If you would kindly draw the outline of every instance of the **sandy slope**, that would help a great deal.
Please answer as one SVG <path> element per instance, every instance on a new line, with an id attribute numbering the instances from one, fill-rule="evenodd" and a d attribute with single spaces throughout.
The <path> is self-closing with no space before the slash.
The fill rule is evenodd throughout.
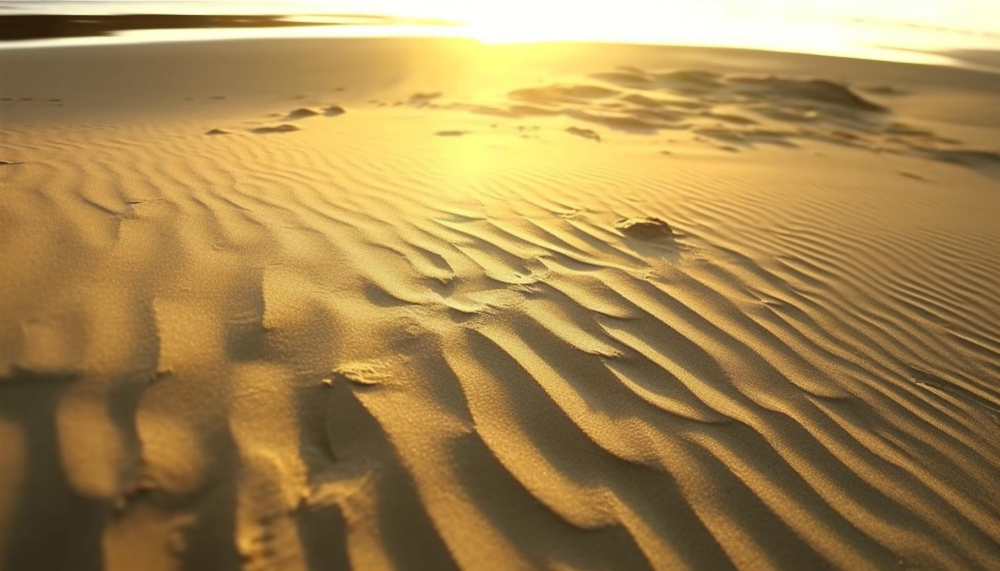
<path id="1" fill-rule="evenodd" d="M 479 46 L 468 41 L 334 40 L 197 44 L 0 52 L 0 277 L 0 569 L 59 569 L 534 568 L 994 568 L 1000 560 L 1000 206 L 997 105 L 1000 78 L 976 72 L 747 52 L 597 46 Z M 851 81 L 853 89 L 806 78 Z"/>

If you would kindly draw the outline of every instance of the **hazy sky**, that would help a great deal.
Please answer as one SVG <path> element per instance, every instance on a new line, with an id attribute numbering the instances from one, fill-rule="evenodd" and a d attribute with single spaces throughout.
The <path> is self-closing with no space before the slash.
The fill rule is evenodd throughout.
<path id="1" fill-rule="evenodd" d="M 193 0 L 141 2 L 126 0 L 52 0 L 20 1 L 0 0 L 0 5 L 34 11 L 165 13 L 181 12 L 294 14 L 298 13 L 379 14 L 443 19 L 464 24 L 463 34 L 486 41 L 576 40 L 743 47 L 879 58 L 867 50 L 894 48 L 899 57 L 920 52 L 943 52 L 956 49 L 1000 49 L 1000 0 L 521 0 Z"/>
<path id="2" fill-rule="evenodd" d="M 539 11 L 558 14 L 570 18 L 581 12 L 592 14 L 601 13 L 606 17 L 616 19 L 620 15 L 667 18 L 681 16 L 798 17 L 815 18 L 827 17 L 838 18 L 864 17 L 910 23 L 979 29 L 990 29 L 1000 32 L 1000 0 L 638 0 L 614 0 L 607 2 L 572 0 L 345 0 L 316 0 L 317 4 L 346 9 L 367 8 L 390 12 L 432 13 L 444 17 L 456 14 L 479 16 L 483 14 L 516 12 L 527 14 Z"/>
<path id="3" fill-rule="evenodd" d="M 228 11 L 317 11 L 401 14 L 480 22 L 490 18 L 558 17 L 566 20 L 602 18 L 612 23 L 631 18 L 652 19 L 698 19 L 722 16 L 733 18 L 826 18 L 841 19 L 858 17 L 924 25 L 935 25 L 984 31 L 1000 32 L 1000 0 L 610 0 L 606 2 L 581 0 L 304 0 L 247 2 L 240 0 L 191 0 L 176 2 L 138 2 L 125 0 L 83 1 L 40 0 L 35 2 L 6 2 L 0 0 L 0 4 L 22 4 L 45 5 L 49 8 L 60 5 L 116 5 L 142 6 L 146 9 L 158 5 L 172 5 L 173 9 L 214 11 L 224 5 Z"/>

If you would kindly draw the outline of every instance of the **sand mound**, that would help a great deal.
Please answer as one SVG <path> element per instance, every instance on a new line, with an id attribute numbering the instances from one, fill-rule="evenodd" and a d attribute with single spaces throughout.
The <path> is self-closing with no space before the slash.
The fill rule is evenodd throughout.
<path id="1" fill-rule="evenodd" d="M 673 230 L 667 222 L 655 217 L 643 217 L 635 218 L 621 219 L 615 223 L 615 226 L 623 235 L 644 240 L 653 240 L 673 237 Z"/>
<path id="2" fill-rule="evenodd" d="M 290 112 L 287 116 L 287 120 L 297 120 L 309 118 L 321 115 L 320 111 L 310 108 L 300 108 Z"/>
<path id="3" fill-rule="evenodd" d="M 666 102 L 645 96 L 646 95 L 636 93 L 624 95 L 622 98 L 623 101 L 629 103 L 643 107 L 660 107 L 665 106 Z"/>
<path id="4" fill-rule="evenodd" d="M 996 172 L 996 169 L 1000 169 L 1000 153 L 994 152 L 968 149 L 924 148 L 918 146 L 914 146 L 914 150 L 925 153 L 928 156 L 937 160 L 973 167 L 982 167 L 985 169 L 993 169 L 987 172 Z"/>
<path id="5" fill-rule="evenodd" d="M 679 70 L 654 75 L 658 83 L 672 85 L 681 90 L 692 90 L 699 92 L 705 89 L 712 89 L 722 85 L 720 74 L 713 72 L 701 70 Z"/>
<path id="6" fill-rule="evenodd" d="M 409 97 L 409 102 L 414 103 L 428 102 L 441 97 L 443 93 L 439 92 L 416 92 Z"/>
<path id="7" fill-rule="evenodd" d="M 302 128 L 295 125 L 289 124 L 279 124 L 281 125 L 268 126 L 264 126 L 251 129 L 251 132 L 257 134 L 265 134 L 288 133 L 298 131 Z"/>
<path id="8" fill-rule="evenodd" d="M 565 130 L 574 135 L 594 140 L 600 142 L 601 138 L 599 134 L 592 130 L 575 127 L 570 127 Z"/>
<path id="9" fill-rule="evenodd" d="M 324 108 L 324 115 L 328 117 L 334 117 L 342 115 L 346 113 L 346 110 L 342 107 L 338 105 L 332 105 Z"/>
<path id="10" fill-rule="evenodd" d="M 510 98 L 541 104 L 547 104 L 572 103 L 581 100 L 600 99 L 616 95 L 618 91 L 594 85 L 553 85 L 553 86 L 513 90 L 509 94 Z"/>
<path id="11" fill-rule="evenodd" d="M 649 74 L 640 70 L 589 74 L 590 78 L 601 80 L 619 87 L 612 89 L 598 85 L 565 83 L 509 91 L 505 94 L 510 103 L 506 106 L 461 103 L 451 106 L 477 114 L 514 119 L 529 117 L 563 116 L 631 134 L 650 135 L 663 131 L 685 130 L 692 134 L 695 141 L 729 152 L 756 149 L 761 144 L 796 148 L 804 141 L 817 141 L 871 151 L 876 154 L 889 153 L 925 157 L 968 167 L 990 177 L 998 175 L 995 163 L 987 156 L 994 152 L 965 147 L 961 141 L 894 120 L 893 110 L 862 98 L 845 85 L 827 80 L 789 77 L 724 74 L 699 70 L 684 70 Z M 636 75 L 649 81 L 638 82 Z"/>
<path id="12" fill-rule="evenodd" d="M 780 78 L 772 76 L 762 77 L 753 77 L 735 76 L 726 79 L 731 83 L 748 85 L 774 97 L 785 99 L 792 99 L 839 106 L 845 108 L 866 111 L 883 112 L 885 108 L 867 100 L 856 94 L 846 86 L 830 81 L 819 79 L 811 79 L 807 80 Z"/>

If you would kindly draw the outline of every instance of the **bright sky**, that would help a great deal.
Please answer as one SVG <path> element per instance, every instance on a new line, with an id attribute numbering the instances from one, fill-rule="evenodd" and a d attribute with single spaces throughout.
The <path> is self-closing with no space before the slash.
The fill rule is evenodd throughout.
<path id="1" fill-rule="evenodd" d="M 371 12 L 399 14 L 456 20 L 473 27 L 473 36 L 489 41 L 546 40 L 598 40 L 767 47 L 777 49 L 803 49 L 824 52 L 846 44 L 889 45 L 907 48 L 925 47 L 927 32 L 900 25 L 888 26 L 857 25 L 852 19 L 859 18 L 882 23 L 912 24 L 1000 34 L 1000 0 L 589 0 L 308 0 L 332 11 L 354 11 L 362 8 Z M 970 47 L 982 47 L 980 41 L 970 41 Z M 957 39 L 947 47 L 962 43 Z"/>
<path id="2" fill-rule="evenodd" d="M 562 22 L 565 26 L 608 27 L 627 22 L 669 25 L 670 21 L 749 19 L 826 19 L 841 20 L 858 17 L 903 23 L 942 26 L 970 30 L 1000 32 L 1000 0 L 610 0 L 606 1 L 568 0 L 305 0 L 329 10 L 362 11 L 436 17 L 480 25 L 515 25 L 533 19 L 547 23 Z"/>
<path id="3" fill-rule="evenodd" d="M 443 19 L 467 25 L 460 34 L 490 42 L 555 40 L 582 40 L 742 47 L 866 56 L 862 53 L 846 52 L 845 45 L 868 48 L 889 46 L 906 50 L 938 51 L 956 48 L 1000 49 L 1000 0 L 287 0 L 174 0 L 143 2 L 128 0 L 63 1 L 57 0 L 16 1 L 0 0 L 0 4 L 45 11 L 104 12 L 296 13 L 377 14 Z"/>
<path id="4" fill-rule="evenodd" d="M 1000 33 L 1000 0 L 604 0 L 253 0 L 176 0 L 172 1 L 98 0 L 69 1 L 59 0 L 9 1 L 0 0 L 0 4 L 28 5 L 54 7 L 62 5 L 93 6 L 168 7 L 173 10 L 213 12 L 223 5 L 226 13 L 245 11 L 282 12 L 316 11 L 343 13 L 391 14 L 431 17 L 481 24 L 491 21 L 511 23 L 531 18 L 570 23 L 577 21 L 590 25 L 602 21 L 609 25 L 624 21 L 668 20 L 694 18 L 731 18 L 748 19 L 769 18 L 844 19 L 856 17 L 914 24 L 944 26 L 954 28 Z"/>

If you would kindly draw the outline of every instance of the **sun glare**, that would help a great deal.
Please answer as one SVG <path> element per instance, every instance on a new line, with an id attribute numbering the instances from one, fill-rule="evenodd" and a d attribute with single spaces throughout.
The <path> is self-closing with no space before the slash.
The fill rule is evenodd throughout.
<path id="1" fill-rule="evenodd" d="M 948 10 L 945 0 L 887 1 L 875 4 L 866 0 L 844 0 L 834 3 L 811 0 L 619 0 L 598 3 L 573 0 L 427 0 L 417 3 L 407 0 L 368 0 L 365 5 L 370 12 L 443 20 L 459 24 L 446 35 L 460 35 L 491 44 L 525 42 L 576 41 L 746 48 L 903 61 L 918 63 L 941 63 L 941 57 L 925 53 L 945 51 L 953 39 L 907 23 L 933 20 L 941 26 L 940 30 L 977 30 L 1000 15 L 1000 8 L 989 2 L 967 2 L 961 10 Z M 325 8 L 336 11 L 352 4 L 351 0 L 314 0 Z M 975 39 L 976 33 L 963 35 L 965 42 Z M 859 13 L 867 20 L 857 20 Z"/>
<path id="2" fill-rule="evenodd" d="M 466 27 L 470 36 L 488 43 L 539 41 L 562 41 L 575 40 L 643 42 L 668 38 L 683 32 L 688 36 L 707 37 L 713 34 L 712 23 L 718 11 L 717 5 L 700 5 L 684 2 L 666 6 L 643 3 L 642 9 L 610 10 L 606 7 L 564 0 L 551 0 L 547 2 L 524 0 L 514 0 L 503 4 L 489 3 L 472 3 L 454 10 L 453 17 Z"/>
<path id="3" fill-rule="evenodd" d="M 920 53 L 921 48 L 932 49 L 924 37 L 905 27 L 862 26 L 851 22 L 835 10 L 813 6 L 809 9 L 781 0 L 763 0 L 754 3 L 729 0 L 715 2 L 620 0 L 612 8 L 566 0 L 513 0 L 503 3 L 471 2 L 461 5 L 442 7 L 441 17 L 459 23 L 464 29 L 463 35 L 490 44 L 527 42 L 576 41 L 746 48 L 904 61 L 916 63 L 935 63 L 938 57 Z M 882 47 L 890 45 L 899 46 L 898 51 Z"/>

